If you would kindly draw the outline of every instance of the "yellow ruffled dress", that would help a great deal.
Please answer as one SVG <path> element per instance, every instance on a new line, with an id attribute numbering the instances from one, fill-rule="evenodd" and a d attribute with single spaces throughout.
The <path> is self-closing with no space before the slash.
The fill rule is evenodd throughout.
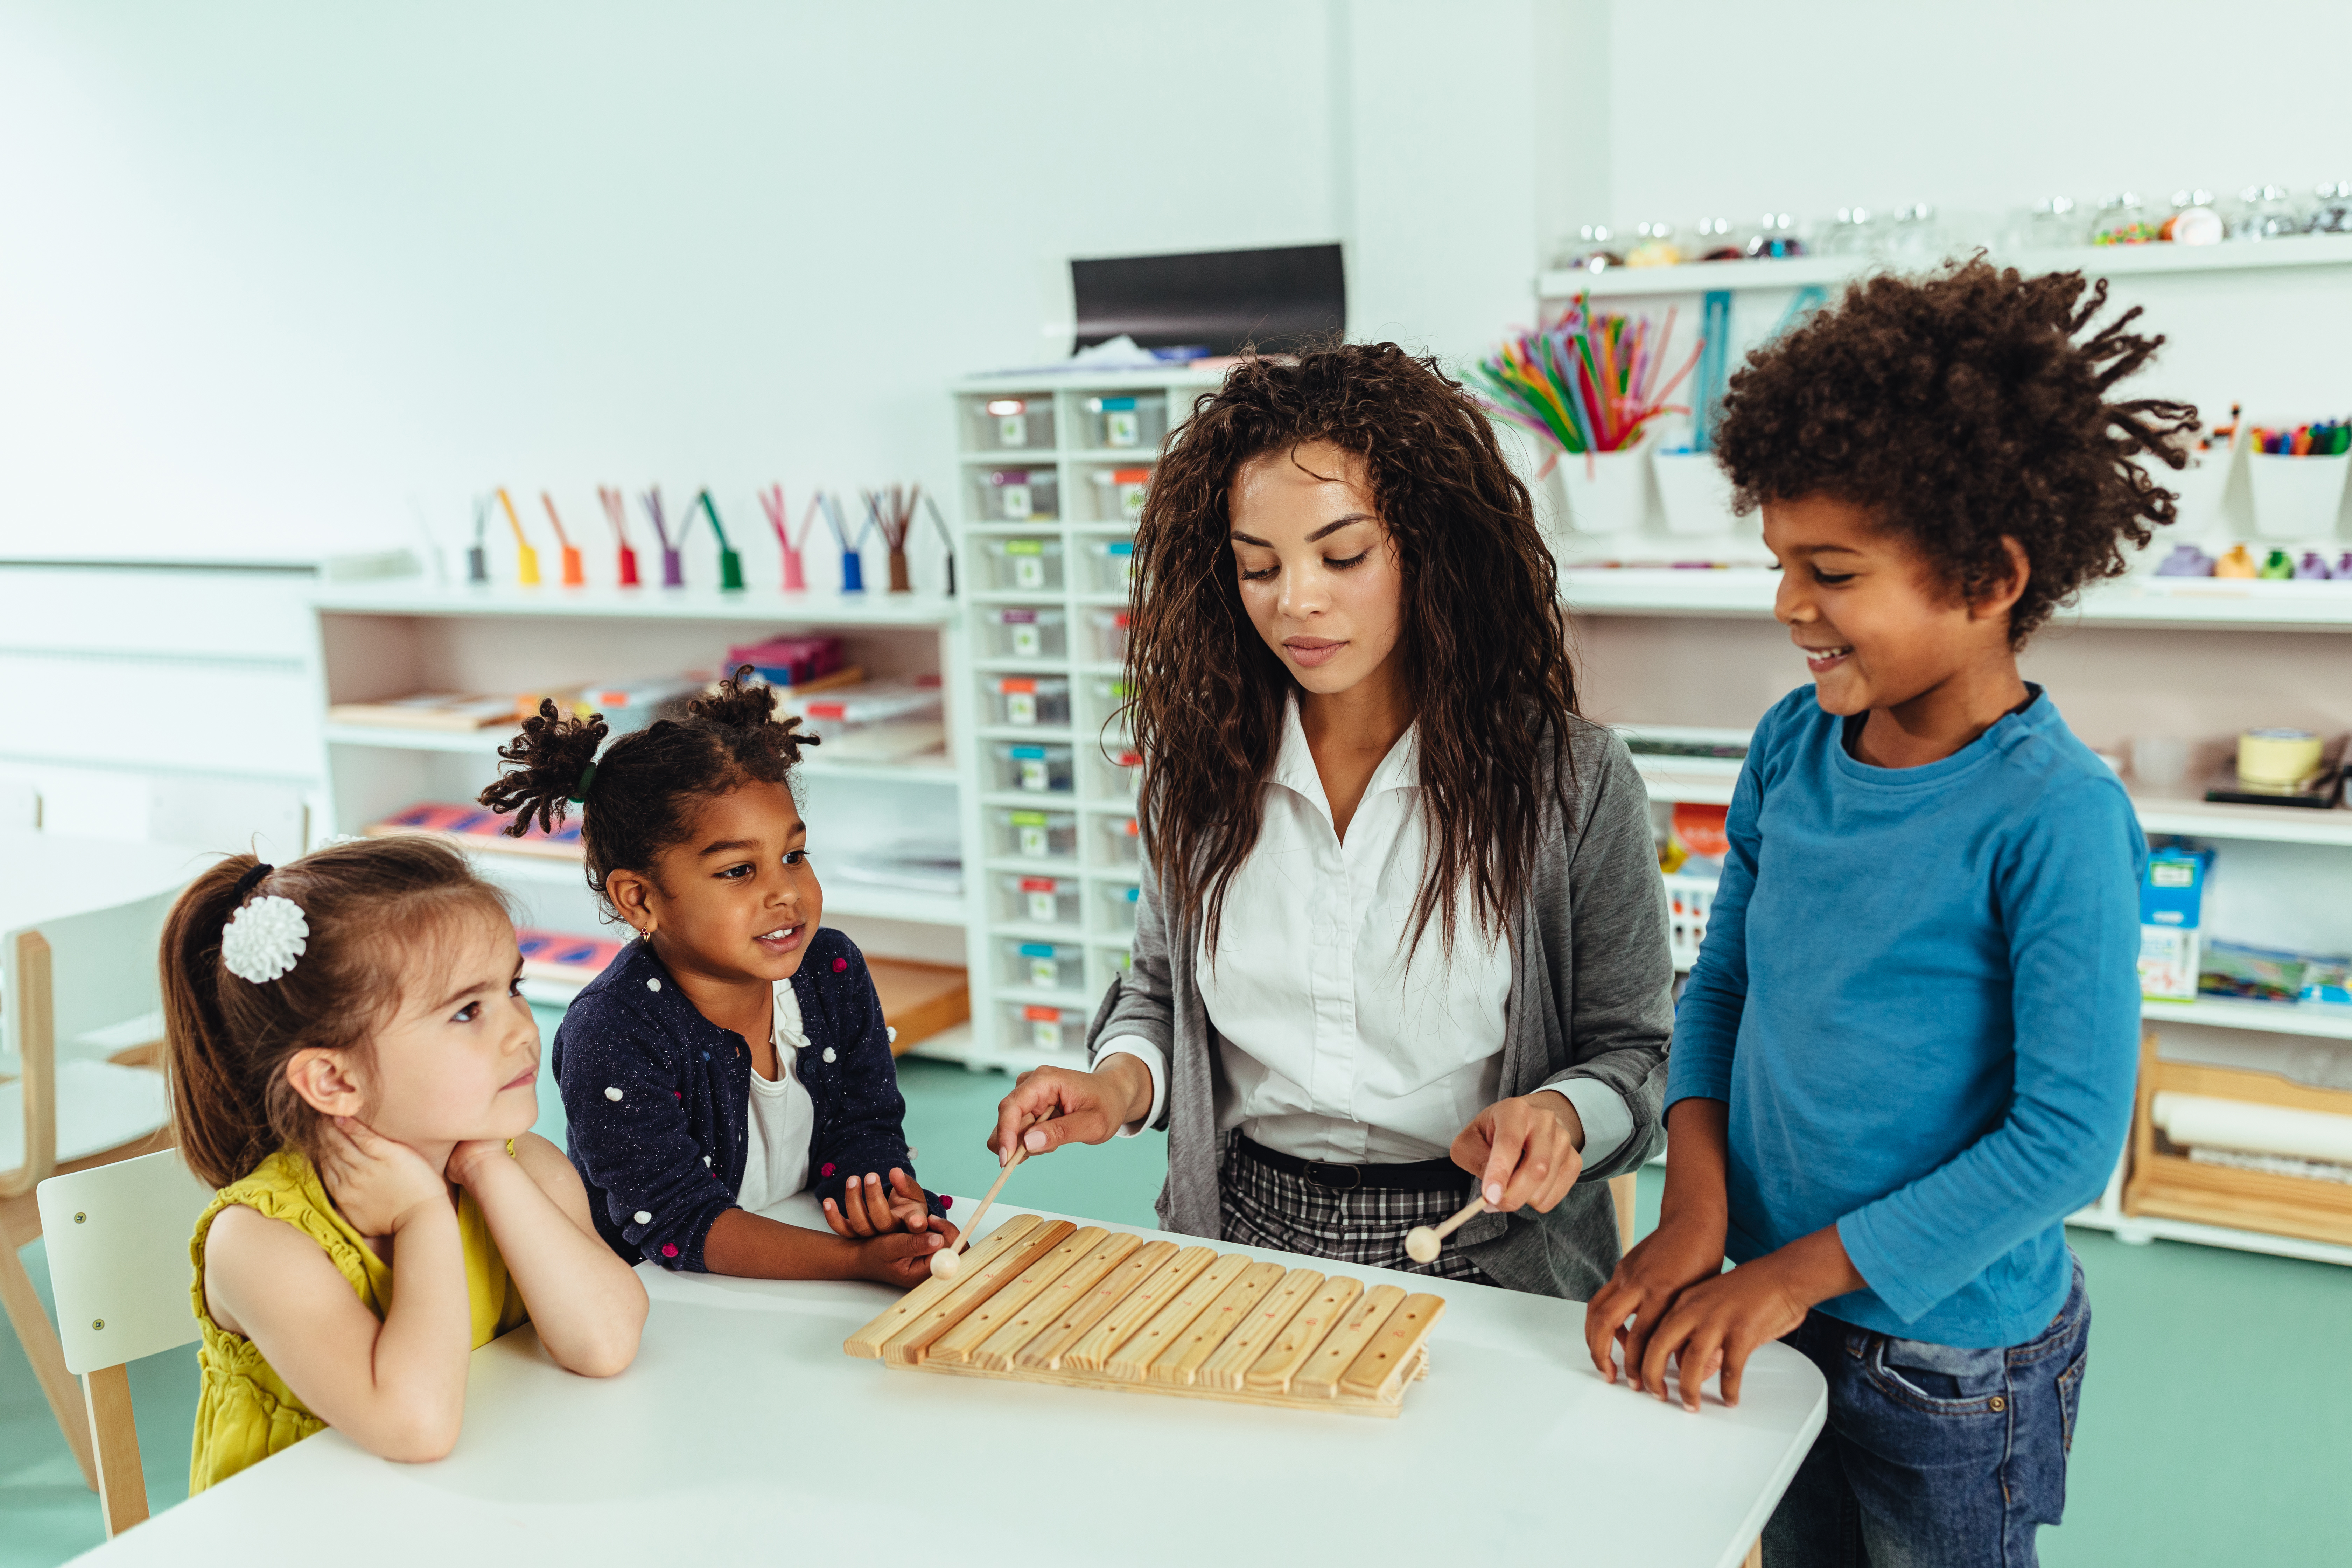
<path id="1" fill-rule="evenodd" d="M 245 1177 L 222 1190 L 198 1220 L 191 1245 L 194 1310 L 201 1327 L 201 1391 L 193 1442 L 189 1489 L 192 1495 L 319 1431 L 325 1426 L 280 1379 L 250 1340 L 220 1328 L 206 1312 L 204 1250 L 213 1220 L 225 1208 L 238 1204 L 295 1226 L 324 1250 L 370 1310 L 382 1320 L 392 1294 L 393 1268 L 376 1255 L 334 1205 L 312 1163 L 291 1148 L 279 1150 Z M 526 1321 L 527 1310 L 480 1211 L 470 1194 L 461 1192 L 457 1208 L 467 1272 L 473 1345 L 478 1348 Z"/>

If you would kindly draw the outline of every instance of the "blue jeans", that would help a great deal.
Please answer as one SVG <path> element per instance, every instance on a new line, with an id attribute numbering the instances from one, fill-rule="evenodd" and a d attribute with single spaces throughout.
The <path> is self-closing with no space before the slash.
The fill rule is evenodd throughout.
<path id="1" fill-rule="evenodd" d="M 1829 1384 L 1827 1424 L 1768 1524 L 1763 1539 L 1766 1568 L 2027 1568 L 2037 1563 L 2036 1531 L 2062 1521 L 2067 1458 L 2077 1419 L 2091 1314 L 2078 1259 L 2067 1300 L 2047 1329 L 2028 1342 L 2000 1349 L 1962 1349 L 1892 1338 L 1814 1312 L 1784 1341 L 1813 1361 Z"/>

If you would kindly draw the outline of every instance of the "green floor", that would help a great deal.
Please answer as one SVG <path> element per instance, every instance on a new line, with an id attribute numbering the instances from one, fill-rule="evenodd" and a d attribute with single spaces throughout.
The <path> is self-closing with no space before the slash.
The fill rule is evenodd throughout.
<path id="1" fill-rule="evenodd" d="M 2074 1232 L 2094 1296 L 2095 1327 L 2064 1529 L 2042 1533 L 2043 1559 L 2053 1568 L 2143 1568 L 2173 1563 L 2324 1564 L 2352 1554 L 2352 1269 L 2166 1243 L 2130 1248 L 2097 1233 Z M 48 1568 L 99 1542 L 99 1516 L 13 1337 L 0 1335 L 0 1568 Z M 911 1060 L 901 1065 L 909 1106 L 908 1131 L 927 1185 L 966 1193 L 983 1191 L 995 1167 L 982 1143 L 1009 1079 Z M 1162 1139 L 1148 1135 L 1044 1159 L 1019 1177 L 1022 1202 L 1069 1213 L 1149 1224 L 1164 1158 Z M 194 1348 L 134 1363 L 131 1374 L 152 1507 L 182 1500 L 195 1390 Z M 1660 1177 L 1654 1170 L 1643 1173 L 1643 1225 L 1654 1219 Z M 562 1110 L 544 1093 L 541 1131 L 562 1141 Z M 39 1244 L 23 1255 L 37 1281 L 47 1287 Z"/>

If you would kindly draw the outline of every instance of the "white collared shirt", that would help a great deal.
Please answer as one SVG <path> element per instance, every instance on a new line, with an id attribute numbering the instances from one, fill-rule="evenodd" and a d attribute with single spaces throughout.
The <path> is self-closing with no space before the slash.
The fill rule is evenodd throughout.
<path id="1" fill-rule="evenodd" d="M 1192 959 L 1223 1068 L 1216 1109 L 1219 1129 L 1237 1128 L 1263 1146 L 1304 1159 L 1358 1165 L 1444 1158 L 1455 1135 L 1499 1093 L 1512 971 L 1507 938 L 1481 930 L 1466 897 L 1458 897 L 1452 953 L 1434 918 L 1407 962 L 1412 917 L 1429 849 L 1419 786 L 1417 730 L 1408 730 L 1376 768 L 1342 841 L 1338 832 L 1293 699 L 1287 707 L 1256 844 L 1227 889 L 1216 952 L 1203 931 Z M 1553 1086 L 1576 1106 L 1586 1131 L 1585 1160 L 1604 1160 L 1633 1131 L 1622 1099 L 1597 1079 L 1576 1079 Z M 1146 1062 L 1153 1081 L 1152 1110 L 1130 1132 L 1158 1121 L 1165 1100 L 1165 1061 L 1157 1047 L 1136 1036 L 1109 1039 L 1099 1055 L 1130 1054 Z"/>
<path id="2" fill-rule="evenodd" d="M 814 1118 L 813 1098 L 794 1071 L 797 1051 L 808 1045 L 795 992 L 790 978 L 774 983 L 772 1035 L 779 1076 L 772 1080 L 750 1073 L 749 1129 L 743 1179 L 736 1198 L 740 1208 L 759 1211 L 803 1190 L 807 1184 Z"/>

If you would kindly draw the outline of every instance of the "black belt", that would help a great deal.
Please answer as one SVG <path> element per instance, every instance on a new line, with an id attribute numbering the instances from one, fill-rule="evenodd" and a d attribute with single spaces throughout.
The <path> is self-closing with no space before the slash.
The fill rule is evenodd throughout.
<path id="1" fill-rule="evenodd" d="M 1428 1192 L 1468 1191 L 1475 1184 L 1472 1173 L 1445 1159 L 1405 1163 L 1355 1165 L 1310 1161 L 1268 1149 L 1238 1131 L 1235 1135 L 1237 1152 L 1258 1164 L 1301 1178 L 1311 1184 L 1336 1190 L 1381 1189 Z"/>

